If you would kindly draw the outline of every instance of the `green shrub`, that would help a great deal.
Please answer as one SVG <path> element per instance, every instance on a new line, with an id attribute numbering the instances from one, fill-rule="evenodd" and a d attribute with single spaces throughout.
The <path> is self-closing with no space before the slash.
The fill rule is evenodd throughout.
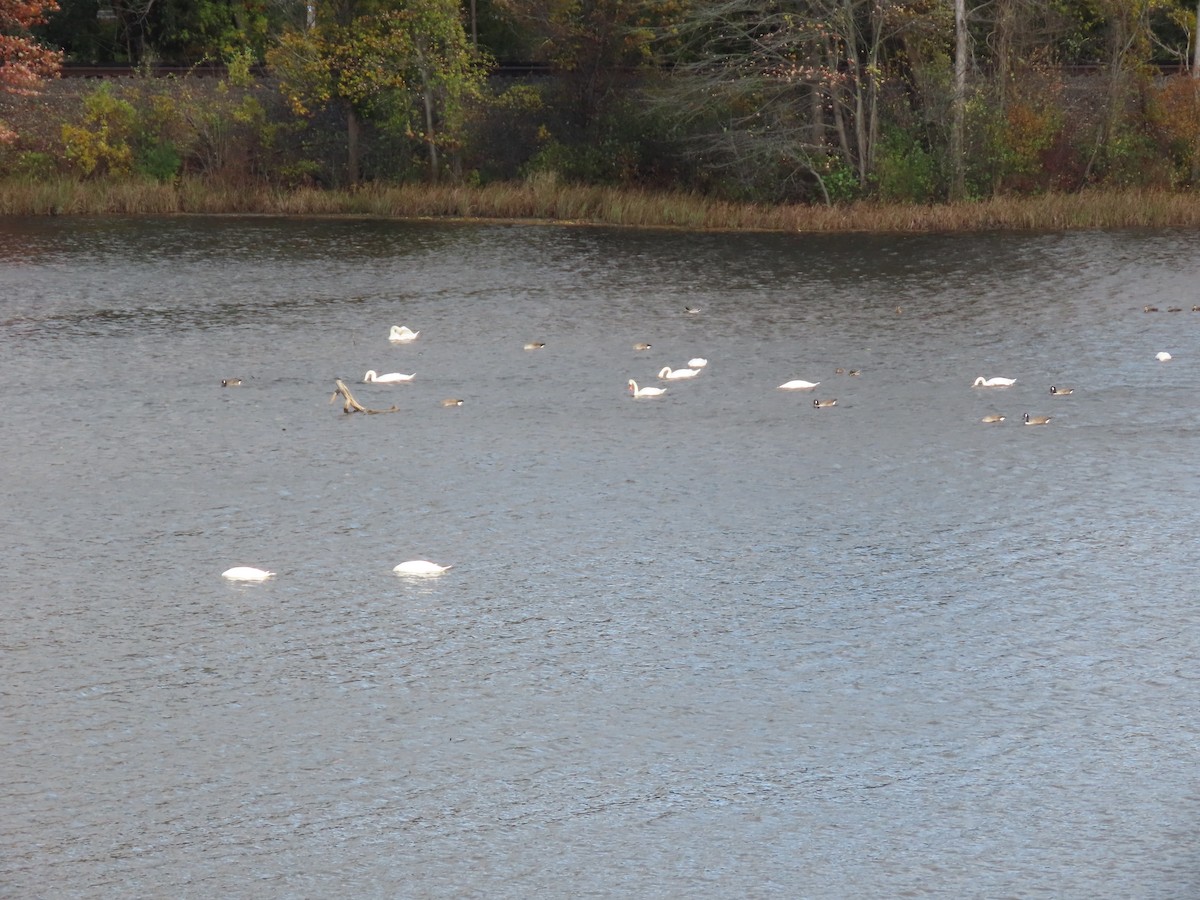
<path id="1" fill-rule="evenodd" d="M 889 202 L 906 202 L 925 203 L 934 199 L 937 191 L 937 167 L 934 157 L 909 134 L 900 130 L 891 130 L 884 137 L 878 149 L 874 181 L 880 199 Z"/>
<path id="2" fill-rule="evenodd" d="M 174 145 L 168 141 L 161 141 L 148 146 L 139 153 L 135 167 L 138 172 L 148 176 L 162 183 L 170 182 L 176 177 L 180 170 L 182 162 L 181 157 Z"/>

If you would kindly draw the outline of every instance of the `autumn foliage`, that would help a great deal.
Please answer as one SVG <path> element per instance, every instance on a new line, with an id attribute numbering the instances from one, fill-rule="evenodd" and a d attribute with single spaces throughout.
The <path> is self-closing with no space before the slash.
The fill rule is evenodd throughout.
<path id="1" fill-rule="evenodd" d="M 58 73 L 61 63 L 62 53 L 38 45 L 28 35 L 28 27 L 44 22 L 47 14 L 58 10 L 58 4 L 53 0 L 0 0 L 0 89 L 9 93 L 26 94 L 36 93 L 38 81 L 44 77 L 52 77 Z"/>

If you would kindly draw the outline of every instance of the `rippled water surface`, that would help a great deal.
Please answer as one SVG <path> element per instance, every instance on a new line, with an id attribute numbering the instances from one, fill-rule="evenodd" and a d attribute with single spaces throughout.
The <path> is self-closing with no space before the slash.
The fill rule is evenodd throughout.
<path id="1" fill-rule="evenodd" d="M 1189 231 L 942 237 L 715 235 L 337 221 L 48 219 L 0 221 L 0 381 L 7 386 L 0 436 L 0 677 L 0 894 L 7 897 L 1193 897 L 1200 894 L 1197 777 L 1200 370 L 1200 236 Z M 711 363 L 655 400 L 633 400 L 625 386 L 697 355 Z M 347 416 L 327 401 L 341 377 L 364 405 L 401 413 Z M 391 567 L 417 557 L 455 566 L 437 579 L 401 579 Z M 235 564 L 275 570 L 264 584 L 229 584 L 219 574 Z M 365 370 L 416 373 L 405 386 L 362 385 Z M 1017 377 L 1010 389 L 971 388 L 977 375 Z M 421 329 L 414 344 L 389 344 L 391 324 Z M 813 394 L 775 390 L 793 377 L 822 382 Z M 1021 425 L 1023 412 L 1054 417 L 1046 428 Z"/>

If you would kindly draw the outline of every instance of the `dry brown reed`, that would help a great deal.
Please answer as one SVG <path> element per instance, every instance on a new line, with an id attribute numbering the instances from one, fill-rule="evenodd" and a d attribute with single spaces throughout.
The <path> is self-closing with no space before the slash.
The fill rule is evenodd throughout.
<path id="1" fill-rule="evenodd" d="M 1103 191 L 1002 198 L 953 204 L 911 205 L 866 202 L 835 206 L 741 204 L 689 194 L 563 184 L 550 177 L 498 184 L 477 188 L 455 185 L 412 185 L 368 186 L 348 192 L 306 188 L 286 190 L 184 179 L 169 185 L 139 180 L 53 181 L 0 180 L 0 215 L 86 215 L 261 214 L 291 216 L 353 216 L 414 219 L 494 220 L 654 228 L 815 233 L 876 232 L 957 232 L 995 230 L 1072 230 L 1131 227 L 1200 226 L 1200 196 L 1162 191 Z"/>

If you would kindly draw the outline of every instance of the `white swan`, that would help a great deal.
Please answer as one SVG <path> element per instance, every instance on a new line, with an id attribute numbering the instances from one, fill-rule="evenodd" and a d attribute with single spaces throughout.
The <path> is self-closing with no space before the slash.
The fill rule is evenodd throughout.
<path id="1" fill-rule="evenodd" d="M 645 398 L 661 396 L 666 393 L 666 388 L 650 387 L 640 388 L 635 380 L 629 378 L 628 386 L 632 393 L 634 398 Z"/>
<path id="2" fill-rule="evenodd" d="M 425 560 L 411 560 L 399 564 L 392 569 L 396 574 L 427 576 L 439 575 L 450 569 L 451 565 L 444 566 Z"/>
<path id="3" fill-rule="evenodd" d="M 1017 379 L 1013 378 L 997 377 L 986 378 L 980 375 L 973 383 L 972 387 L 1007 387 L 1013 385 Z"/>
<path id="4" fill-rule="evenodd" d="M 705 358 L 696 357 L 689 360 L 687 364 L 689 368 L 694 368 L 698 369 L 703 368 L 708 365 L 708 360 Z"/>
<path id="5" fill-rule="evenodd" d="M 781 390 L 811 390 L 820 384 L 820 382 L 813 383 L 805 380 L 798 379 L 785 382 L 777 387 Z"/>
<path id="6" fill-rule="evenodd" d="M 364 376 L 363 382 L 368 383 L 377 383 L 392 384 L 406 382 L 412 380 L 416 374 L 390 373 L 379 375 L 373 370 L 368 370 Z"/>
<path id="7" fill-rule="evenodd" d="M 389 340 L 395 342 L 408 342 L 416 339 L 420 332 L 411 330 L 406 326 L 392 325 L 389 335 Z"/>
<path id="8" fill-rule="evenodd" d="M 230 580 L 241 581 L 263 581 L 275 575 L 275 573 L 257 568 L 244 566 L 239 566 L 228 569 L 222 573 L 222 577 Z"/>
<path id="9" fill-rule="evenodd" d="M 699 374 L 699 370 L 690 368 L 678 369 L 674 369 L 664 366 L 659 372 L 657 377 L 661 379 L 676 380 L 689 378 L 693 378 Z"/>
<path id="10" fill-rule="evenodd" d="M 1170 361 L 1173 357 L 1169 352 L 1161 351 L 1156 354 L 1156 359 L 1161 362 Z"/>

